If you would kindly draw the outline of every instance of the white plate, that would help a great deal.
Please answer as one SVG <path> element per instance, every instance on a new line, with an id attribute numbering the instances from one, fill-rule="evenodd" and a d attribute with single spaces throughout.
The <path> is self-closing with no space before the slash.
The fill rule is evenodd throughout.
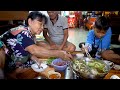
<path id="1" fill-rule="evenodd" d="M 31 67 L 35 72 L 41 72 L 45 70 L 48 66 L 46 64 L 42 63 L 41 62 L 41 66 L 44 67 L 39 69 L 37 64 L 32 64 Z"/>

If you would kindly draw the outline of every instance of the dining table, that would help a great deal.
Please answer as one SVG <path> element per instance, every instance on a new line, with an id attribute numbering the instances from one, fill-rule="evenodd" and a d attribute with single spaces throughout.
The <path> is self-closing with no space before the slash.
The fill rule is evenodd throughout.
<path id="1" fill-rule="evenodd" d="M 30 66 L 30 68 L 26 68 L 22 69 L 22 68 L 19 70 L 11 74 L 9 74 L 7 75 L 7 79 L 48 79 L 48 77 L 46 73 L 51 70 L 54 70 L 54 72 L 55 70 L 54 67 L 50 65 L 50 66 L 47 67 L 44 71 L 40 72 L 39 73 L 34 71 Z M 111 79 L 109 78 L 113 75 L 116 75 L 120 77 L 120 70 L 116 70 L 113 68 L 111 68 L 111 69 L 108 73 L 103 79 Z M 57 71 L 56 72 L 59 72 L 61 74 L 61 78 L 59 79 L 65 79 L 65 71 Z M 41 61 L 45 61 L 48 59 L 46 58 L 41 58 L 40 57 Z M 78 53 L 82 53 L 80 52 L 76 51 L 71 54 L 74 55 Z"/>

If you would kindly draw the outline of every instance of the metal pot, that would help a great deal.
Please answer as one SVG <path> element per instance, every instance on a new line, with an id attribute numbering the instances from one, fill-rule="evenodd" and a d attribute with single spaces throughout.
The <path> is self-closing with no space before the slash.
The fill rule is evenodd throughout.
<path id="1" fill-rule="evenodd" d="M 76 67 L 76 66 L 75 62 L 78 61 L 76 62 L 85 63 L 83 62 L 88 63 L 94 61 L 95 61 L 97 60 L 93 58 L 91 59 L 90 59 L 86 57 L 85 57 L 81 59 L 74 59 L 73 62 L 70 63 L 70 66 L 74 74 L 76 74 L 76 76 L 84 79 L 103 79 L 105 76 L 110 70 L 111 69 L 110 66 L 105 63 L 101 60 L 98 60 L 96 61 L 104 65 L 105 67 L 103 68 L 107 71 L 105 72 L 100 73 L 100 72 L 96 74 L 94 72 L 93 74 L 93 69 L 87 65 L 85 64 L 80 64 L 83 65 L 82 69 L 81 70 L 79 69 L 74 68 Z"/>

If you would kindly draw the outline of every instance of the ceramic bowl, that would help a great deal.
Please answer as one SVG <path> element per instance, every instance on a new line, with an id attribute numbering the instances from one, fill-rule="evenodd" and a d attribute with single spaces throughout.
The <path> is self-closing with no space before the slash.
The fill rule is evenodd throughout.
<path id="1" fill-rule="evenodd" d="M 56 58 L 58 59 L 53 60 L 51 64 L 55 69 L 56 70 L 61 71 L 65 70 L 67 66 L 69 63 L 68 61 L 65 61 L 60 58 Z"/>
<path id="2" fill-rule="evenodd" d="M 35 64 L 32 64 L 31 67 L 35 72 L 41 72 L 45 70 L 48 66 L 47 65 L 42 63 L 41 66 L 44 68 L 38 68 L 38 66 L 35 62 Z"/>

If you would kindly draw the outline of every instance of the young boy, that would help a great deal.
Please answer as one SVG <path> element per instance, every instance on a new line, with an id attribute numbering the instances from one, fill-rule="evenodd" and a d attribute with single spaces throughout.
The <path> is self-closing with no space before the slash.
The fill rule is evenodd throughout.
<path id="1" fill-rule="evenodd" d="M 103 16 L 99 17 L 98 17 L 95 22 L 93 30 L 91 30 L 88 32 L 87 39 L 85 45 L 85 47 L 93 58 L 100 59 L 101 57 L 101 53 L 105 50 L 110 48 L 111 41 L 111 37 L 112 33 L 110 25 L 108 18 L 107 18 Z M 83 47 L 82 50 L 84 51 Z"/>

